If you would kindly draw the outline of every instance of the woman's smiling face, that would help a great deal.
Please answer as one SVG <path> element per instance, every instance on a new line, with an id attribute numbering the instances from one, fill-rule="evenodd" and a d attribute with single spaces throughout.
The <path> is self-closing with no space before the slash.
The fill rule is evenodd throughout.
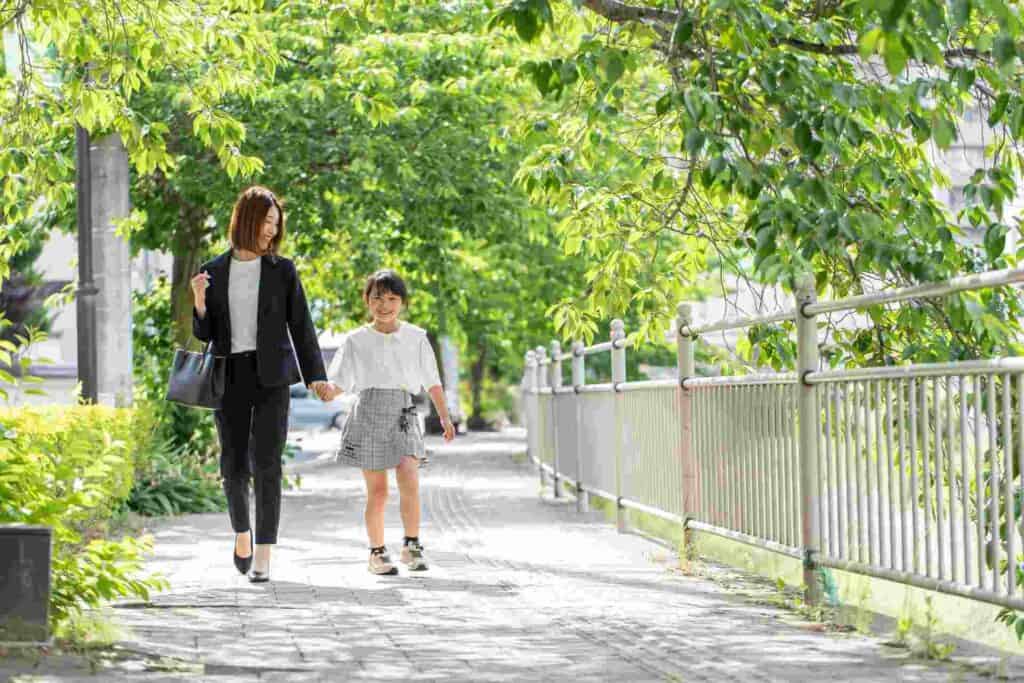
<path id="1" fill-rule="evenodd" d="M 266 216 L 260 228 L 257 239 L 257 243 L 262 253 L 266 253 L 268 250 L 272 241 L 278 232 L 278 226 L 280 215 L 277 207 L 272 205 L 267 212 Z"/>

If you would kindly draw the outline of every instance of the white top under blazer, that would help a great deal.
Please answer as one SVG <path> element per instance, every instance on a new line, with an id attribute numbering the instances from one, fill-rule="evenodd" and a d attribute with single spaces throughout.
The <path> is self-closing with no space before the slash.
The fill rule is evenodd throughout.
<path id="1" fill-rule="evenodd" d="M 231 336 L 231 345 L 230 354 L 257 350 L 257 338 L 258 300 L 262 259 L 258 258 L 243 261 L 232 257 L 228 279 L 228 293 Z"/>
<path id="2" fill-rule="evenodd" d="M 436 358 L 427 338 L 426 331 L 410 323 L 400 322 L 397 330 L 392 333 L 381 333 L 369 325 L 361 327 L 348 334 L 342 346 L 336 353 L 327 372 L 328 380 L 334 382 L 345 392 L 354 393 L 371 388 L 401 389 L 414 394 L 441 384 Z"/>

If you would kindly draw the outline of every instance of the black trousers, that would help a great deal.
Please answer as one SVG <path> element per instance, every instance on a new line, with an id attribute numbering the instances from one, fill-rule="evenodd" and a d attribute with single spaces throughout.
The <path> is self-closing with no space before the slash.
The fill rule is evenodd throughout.
<path id="1" fill-rule="evenodd" d="M 226 384 L 221 409 L 214 412 L 221 449 L 220 468 L 231 524 L 236 534 L 251 530 L 249 510 L 249 483 L 252 479 L 255 501 L 255 544 L 276 544 L 280 515 L 282 480 L 282 455 L 286 440 L 290 395 L 288 385 L 269 387 L 260 386 L 258 379 L 255 352 L 228 356 L 226 367 Z"/>

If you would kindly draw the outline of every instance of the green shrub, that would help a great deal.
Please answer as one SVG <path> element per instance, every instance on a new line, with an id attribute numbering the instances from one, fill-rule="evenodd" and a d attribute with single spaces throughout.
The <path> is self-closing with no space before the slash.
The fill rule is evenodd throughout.
<path id="1" fill-rule="evenodd" d="M 130 596 L 148 599 L 149 591 L 165 584 L 155 577 L 138 578 L 143 555 L 150 547 L 149 541 L 130 538 L 107 540 L 111 519 L 128 498 L 133 484 L 133 471 L 137 450 L 148 445 L 150 425 L 136 411 L 98 406 L 47 406 L 0 410 L 0 522 L 50 526 L 53 531 L 51 618 L 56 626 L 85 607 L 96 606 L 105 600 Z"/>
<path id="2" fill-rule="evenodd" d="M 133 295 L 133 337 L 134 389 L 137 407 L 143 408 L 155 417 L 154 439 L 158 442 L 166 444 L 201 465 L 213 458 L 217 448 L 216 432 L 211 412 L 183 407 L 164 400 L 168 380 L 175 350 L 172 340 L 170 295 L 170 282 L 162 276 L 147 292 L 138 292 Z"/>
<path id="3" fill-rule="evenodd" d="M 174 446 L 170 441 L 154 443 L 153 447 L 139 454 L 134 485 L 127 503 L 129 509 L 143 515 L 151 516 L 183 514 L 189 512 L 206 512 L 219 511 L 226 508 L 226 501 L 219 483 L 219 475 L 215 462 L 201 463 L 189 454 L 185 445 Z"/>

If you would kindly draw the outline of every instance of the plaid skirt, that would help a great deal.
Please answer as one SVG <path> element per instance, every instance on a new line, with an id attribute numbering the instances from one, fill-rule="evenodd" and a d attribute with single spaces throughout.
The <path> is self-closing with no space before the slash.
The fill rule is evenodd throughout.
<path id="1" fill-rule="evenodd" d="M 397 467 L 403 456 L 415 456 L 422 466 L 426 461 L 425 448 L 417 414 L 410 393 L 400 389 L 369 388 L 359 392 L 358 400 L 343 428 L 338 458 L 340 462 L 368 470 L 382 470 Z"/>

